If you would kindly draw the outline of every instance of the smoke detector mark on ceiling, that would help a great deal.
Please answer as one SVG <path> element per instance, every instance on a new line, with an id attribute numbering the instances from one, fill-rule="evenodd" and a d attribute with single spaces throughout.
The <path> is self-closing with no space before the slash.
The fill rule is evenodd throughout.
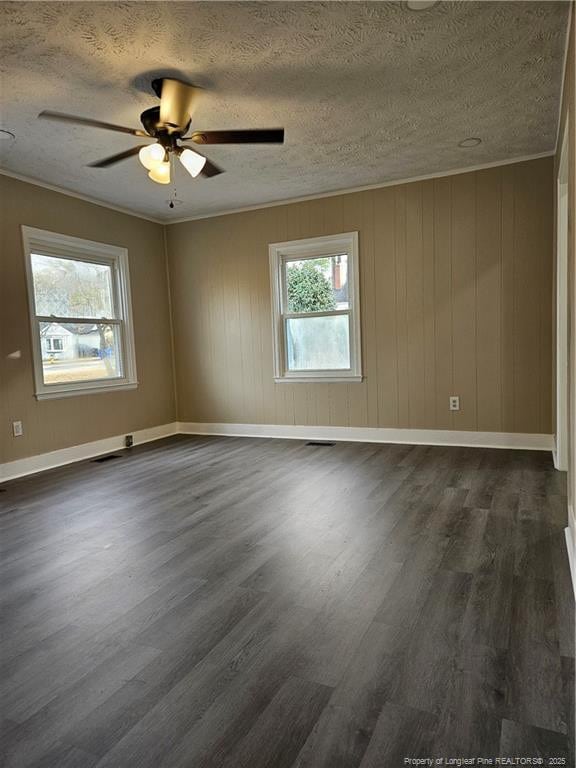
<path id="1" fill-rule="evenodd" d="M 407 0 L 406 5 L 407 8 L 412 11 L 423 11 L 428 10 L 432 8 L 438 4 L 439 0 Z"/>
<path id="2" fill-rule="evenodd" d="M 477 137 L 470 137 L 458 142 L 458 146 L 462 148 L 472 148 L 477 146 L 481 144 L 482 140 Z"/>

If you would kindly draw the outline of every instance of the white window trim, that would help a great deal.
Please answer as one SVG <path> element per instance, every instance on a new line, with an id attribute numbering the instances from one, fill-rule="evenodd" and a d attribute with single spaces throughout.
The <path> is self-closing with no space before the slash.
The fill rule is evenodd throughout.
<path id="1" fill-rule="evenodd" d="M 556 410 L 556 443 L 554 455 L 556 470 L 568 471 L 569 396 L 569 323 L 568 316 L 569 272 L 568 262 L 569 236 L 568 224 L 569 208 L 569 165 L 568 158 L 569 120 L 567 117 L 561 135 L 560 156 L 557 178 L 556 262 Z"/>
<path id="2" fill-rule="evenodd" d="M 29 315 L 32 340 L 32 349 L 36 399 L 42 400 L 130 389 L 135 389 L 138 385 L 136 367 L 128 255 L 126 248 L 60 234 L 23 225 L 22 235 L 26 269 Z M 56 257 L 112 265 L 116 278 L 114 282 L 115 320 L 120 322 L 123 376 L 119 378 L 55 384 L 45 384 L 43 378 L 41 341 L 36 310 L 31 259 L 32 252 Z M 66 318 L 66 322 L 79 323 L 85 322 L 86 318 Z M 63 320 L 59 317 L 56 322 Z"/>
<path id="3" fill-rule="evenodd" d="M 358 232 L 349 232 L 333 235 L 269 244 L 269 256 L 272 303 L 274 380 L 278 383 L 345 382 L 362 382 L 361 349 L 360 299 Z M 333 256 L 337 253 L 346 253 L 348 257 L 348 274 L 349 310 L 337 310 L 333 312 L 306 313 L 302 316 L 310 317 L 317 315 L 348 314 L 350 319 L 350 334 L 349 339 L 351 368 L 347 370 L 315 370 L 290 372 L 287 367 L 284 322 L 284 283 L 283 279 L 285 262 L 290 260 Z M 290 313 L 290 317 L 298 317 L 301 313 Z"/>
<path id="4" fill-rule="evenodd" d="M 63 351 L 63 337 L 47 337 L 46 340 L 47 350 L 50 352 L 59 352 Z M 62 345 L 58 348 L 54 348 L 54 342 L 59 341 Z"/>

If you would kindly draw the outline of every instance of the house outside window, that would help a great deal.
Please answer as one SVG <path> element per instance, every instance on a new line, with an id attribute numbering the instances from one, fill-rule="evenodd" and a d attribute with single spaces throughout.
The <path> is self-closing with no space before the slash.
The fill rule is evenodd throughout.
<path id="1" fill-rule="evenodd" d="M 63 352 L 64 348 L 64 340 L 62 336 L 46 336 L 45 340 L 45 344 L 43 347 L 43 352 L 45 348 L 47 353 L 56 353 Z"/>
<path id="2" fill-rule="evenodd" d="M 362 379 L 361 362 L 358 245 L 358 232 L 271 244 L 269 248 L 272 295 L 274 358 L 274 377 L 277 382 L 358 381 Z"/>
<path id="3" fill-rule="evenodd" d="M 28 282 L 36 396 L 41 399 L 137 387 L 127 250 L 119 247 L 62 235 L 24 226 L 22 230 Z"/>

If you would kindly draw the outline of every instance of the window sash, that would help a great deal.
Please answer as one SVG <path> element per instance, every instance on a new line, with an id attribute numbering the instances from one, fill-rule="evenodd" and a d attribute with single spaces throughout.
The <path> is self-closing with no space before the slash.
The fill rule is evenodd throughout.
<path id="1" fill-rule="evenodd" d="M 361 340 L 359 296 L 358 232 L 349 232 L 336 235 L 279 243 L 269 244 L 270 277 L 272 294 L 273 356 L 274 379 L 278 383 L 292 381 L 311 381 L 362 382 L 361 350 Z M 348 307 L 343 309 L 298 313 L 288 312 L 286 270 L 286 265 L 291 262 L 339 256 L 344 254 L 348 257 Z M 292 319 L 336 316 L 348 314 L 348 337 L 350 353 L 350 368 L 290 370 L 288 367 L 287 320 Z"/>
<path id="2" fill-rule="evenodd" d="M 329 310 L 312 312 L 294 313 L 286 312 L 282 314 L 282 317 L 286 319 L 292 319 L 322 317 L 327 316 L 350 315 L 352 311 L 349 309 L 343 309 L 339 310 Z"/>
<path id="3" fill-rule="evenodd" d="M 325 375 L 347 375 L 353 371 L 352 324 L 352 317 L 350 309 L 333 311 L 306 313 L 286 314 L 282 316 L 282 323 L 283 327 L 282 340 L 284 360 L 284 377 L 292 376 Z M 287 338 L 288 336 L 288 320 L 293 319 L 306 319 L 315 317 L 334 316 L 340 316 L 343 315 L 348 315 L 348 338 L 350 357 L 350 366 L 346 368 L 297 369 L 289 367 Z"/>
<path id="4" fill-rule="evenodd" d="M 53 253 L 51 249 L 31 247 L 28 257 L 31 263 L 31 255 L 36 255 L 45 256 L 49 258 L 65 259 L 69 261 L 76 261 L 107 266 L 111 268 L 111 303 L 114 314 L 114 318 L 102 318 L 101 321 L 105 320 L 110 322 L 117 321 L 122 319 L 122 302 L 120 292 L 121 279 L 120 270 L 117 257 L 111 257 L 79 254 L 75 257 L 69 253 L 58 254 L 55 248 Z M 32 274 L 32 299 L 34 310 L 36 317 L 47 317 L 36 314 L 36 294 Z M 84 322 L 89 321 L 93 318 L 73 318 L 66 321 L 69 322 Z"/>
<path id="5" fill-rule="evenodd" d="M 309 374 L 311 370 L 314 375 L 320 372 L 322 376 L 328 373 L 346 375 L 346 372 L 352 372 L 352 366 L 353 355 L 352 344 L 352 314 L 350 309 L 343 310 L 334 310 L 313 312 L 295 313 L 286 313 L 282 314 L 282 343 L 284 363 L 284 376 Z M 346 368 L 324 369 L 295 369 L 289 367 L 287 338 L 288 334 L 288 321 L 292 319 L 304 319 L 326 317 L 342 316 L 343 315 L 348 316 L 348 340 L 350 351 L 350 355 L 351 365 Z"/>
<path id="6" fill-rule="evenodd" d="M 288 304 L 287 287 L 287 275 L 286 266 L 291 262 L 329 258 L 346 255 L 350 262 L 352 260 L 350 255 L 346 249 L 342 249 L 335 253 L 325 253 L 319 254 L 314 252 L 306 253 L 296 256 L 288 256 L 284 255 L 280 257 L 280 275 L 281 283 L 280 292 L 281 308 L 283 316 L 298 316 L 287 311 Z M 349 294 L 348 301 L 348 310 L 334 310 L 334 312 L 345 311 L 349 311 L 352 307 L 352 298 Z M 314 316 L 318 314 L 327 314 L 328 310 L 326 313 L 303 313 L 303 316 Z"/>
<path id="7" fill-rule="evenodd" d="M 119 344 L 118 351 L 118 365 L 119 375 L 100 379 L 91 379 L 86 383 L 99 382 L 115 382 L 126 378 L 126 367 L 125 356 L 127 347 L 125 337 L 125 327 L 123 322 L 115 320 L 110 321 L 99 319 L 90 319 L 82 321 L 66 321 L 72 324 L 103 325 L 115 325 L 119 328 L 118 339 Z M 37 334 L 40 341 L 40 347 L 42 339 L 40 324 L 44 322 L 63 324 L 61 320 L 51 317 L 47 320 L 42 318 L 37 318 Z M 41 360 L 42 369 L 41 374 L 44 387 L 53 389 L 63 385 L 56 383 L 46 383 L 44 380 L 43 362 Z M 73 381 L 64 383 L 65 386 L 82 383 L 82 380 L 78 379 Z M 50 349 L 47 351 L 63 351 L 63 349 L 56 350 Z"/>
<path id="8" fill-rule="evenodd" d="M 75 247 L 57 244 L 52 247 L 44 243 L 40 244 L 37 240 L 32 239 L 29 245 L 29 251 L 30 255 L 39 255 L 51 258 L 63 259 L 112 266 L 116 264 L 117 260 L 117 256 L 85 250 L 81 246 Z"/>
<path id="9" fill-rule="evenodd" d="M 123 320 L 119 318 L 91 317 L 80 318 L 74 317 L 67 317 L 52 315 L 35 315 L 35 317 L 38 322 L 62 324 L 88 325 L 92 324 L 103 325 L 101 324 L 116 325 L 123 325 Z"/>
<path id="10" fill-rule="evenodd" d="M 132 317 L 128 251 L 123 247 L 85 240 L 29 227 L 22 225 L 22 230 L 28 286 L 29 312 L 31 324 L 34 367 L 35 393 L 38 399 L 69 396 L 137 387 L 137 380 Z M 36 301 L 32 265 L 32 254 L 62 259 L 105 265 L 111 267 L 111 302 L 114 317 L 71 317 L 36 314 Z M 119 376 L 59 383 L 45 383 L 42 355 L 42 338 L 40 330 L 40 323 L 84 325 L 108 325 L 114 327 L 118 345 L 118 366 Z"/>

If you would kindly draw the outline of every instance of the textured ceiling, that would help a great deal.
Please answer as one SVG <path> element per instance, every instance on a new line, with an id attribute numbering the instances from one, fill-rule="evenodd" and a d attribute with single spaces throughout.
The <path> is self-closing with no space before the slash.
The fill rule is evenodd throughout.
<path id="1" fill-rule="evenodd" d="M 16 133 L 16 141 L 0 140 L 0 167 L 157 218 L 180 218 L 443 171 L 554 150 L 568 10 L 566 2 L 443 2 L 423 12 L 412 12 L 399 2 L 278 2 L 0 3 L 2 37 L 0 127 Z M 154 75 L 176 73 L 205 88 L 193 121 L 197 129 L 285 126 L 285 146 L 206 147 L 206 154 L 228 172 L 217 178 L 192 180 L 182 168 L 177 168 L 177 196 L 183 201 L 171 213 L 166 204 L 169 188 L 152 183 L 136 158 L 106 170 L 87 168 L 84 164 L 132 146 L 138 139 L 97 130 L 37 121 L 36 114 L 47 108 L 139 127 L 139 112 L 158 103 L 148 84 Z M 481 136 L 484 143 L 473 149 L 460 149 L 457 142 L 469 136 Z"/>

